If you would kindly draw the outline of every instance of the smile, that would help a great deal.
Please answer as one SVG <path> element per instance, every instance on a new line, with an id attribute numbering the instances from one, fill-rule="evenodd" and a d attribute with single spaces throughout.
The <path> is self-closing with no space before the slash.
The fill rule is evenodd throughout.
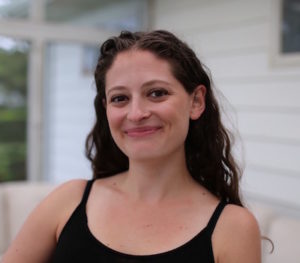
<path id="1" fill-rule="evenodd" d="M 140 127 L 128 129 L 125 130 L 125 134 L 129 136 L 130 137 L 142 137 L 154 134 L 156 132 L 162 128 L 160 127 L 154 127 L 148 126 L 146 127 Z"/>

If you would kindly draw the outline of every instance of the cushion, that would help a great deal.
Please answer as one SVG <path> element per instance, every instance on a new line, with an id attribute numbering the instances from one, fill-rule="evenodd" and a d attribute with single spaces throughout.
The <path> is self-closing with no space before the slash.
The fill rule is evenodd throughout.
<path id="1" fill-rule="evenodd" d="M 55 186 L 46 183 L 30 182 L 10 182 L 8 183 L 2 183 L 0 186 L 0 229 L 1 233 L 0 238 L 0 254 L 4 252 L 7 248 L 10 243 L 14 238 L 20 229 L 29 214 L 34 208 Z"/>

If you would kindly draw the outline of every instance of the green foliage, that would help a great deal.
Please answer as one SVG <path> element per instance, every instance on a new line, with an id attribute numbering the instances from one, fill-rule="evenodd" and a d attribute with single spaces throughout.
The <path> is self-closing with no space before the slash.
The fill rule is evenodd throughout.
<path id="1" fill-rule="evenodd" d="M 0 106 L 0 182 L 25 179 L 26 177 L 26 131 L 27 109 L 23 106 L 9 105 L 8 101 L 1 105 Z M 9 51 L 0 49 L 0 99 L 2 95 L 2 100 L 8 98 L 7 95 L 14 96 L 17 94 L 23 98 L 26 103 L 27 89 L 27 68 L 28 56 L 26 52 L 15 50 L 11 50 Z"/>
<path id="2" fill-rule="evenodd" d="M 0 49 L 0 89 L 1 89 L 9 93 L 18 91 L 22 96 L 26 97 L 27 81 L 27 60 L 28 62 L 27 54 L 20 51 L 10 51 L 10 52 Z"/>
<path id="3" fill-rule="evenodd" d="M 0 146 L 0 182 L 6 181 L 17 180 L 25 179 L 26 177 L 26 146 L 24 142 L 22 143 L 2 143 L 1 141 Z"/>
<path id="4" fill-rule="evenodd" d="M 22 107 L 23 108 L 13 108 L 15 109 L 7 108 L 1 108 L 0 106 L 0 122 L 3 122 L 8 121 L 6 122 L 14 121 L 19 121 L 26 120 L 26 108 Z"/>

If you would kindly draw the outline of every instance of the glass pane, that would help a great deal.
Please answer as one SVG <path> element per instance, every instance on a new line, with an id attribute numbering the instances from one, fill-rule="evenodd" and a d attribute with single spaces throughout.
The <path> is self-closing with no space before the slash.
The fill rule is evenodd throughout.
<path id="1" fill-rule="evenodd" d="M 282 52 L 284 53 L 295 52 L 300 52 L 300 1 L 298 0 L 284 0 L 283 3 L 283 9 L 282 32 Z"/>
<path id="2" fill-rule="evenodd" d="M 44 104 L 44 150 L 44 172 L 49 181 L 58 182 L 65 181 L 77 177 L 84 177 L 91 178 L 91 174 L 90 164 L 84 154 L 85 139 L 93 124 L 95 115 L 94 113 L 93 102 L 96 90 L 94 86 L 93 73 L 95 66 L 95 62 L 99 54 L 99 47 L 85 46 L 80 44 L 60 43 L 52 43 L 47 45 L 46 52 L 46 56 Z"/>
<path id="3" fill-rule="evenodd" d="M 1 17 L 14 18 L 27 18 L 29 15 L 29 4 L 30 0 L 0 0 L 0 19 Z"/>
<path id="4" fill-rule="evenodd" d="M 10 180 L 18 180 L 26 178 L 26 136 L 27 96 L 27 67 L 28 63 L 29 47 L 28 43 L 11 39 L 9 38 L 0 37 L 0 182 Z"/>
<path id="5" fill-rule="evenodd" d="M 145 25 L 146 0 L 84 0 L 86 1 L 78 0 L 67 0 L 61 1 L 51 0 L 47 0 L 46 5 L 46 18 L 48 21 L 62 23 L 68 23 L 85 26 L 91 26 L 111 30 L 126 30 L 124 29 L 135 31 L 143 29 Z"/>

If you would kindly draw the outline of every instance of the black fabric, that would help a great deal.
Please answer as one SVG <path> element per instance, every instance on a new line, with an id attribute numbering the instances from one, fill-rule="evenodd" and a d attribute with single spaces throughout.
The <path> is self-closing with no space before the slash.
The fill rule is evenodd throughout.
<path id="1" fill-rule="evenodd" d="M 57 246 L 52 259 L 52 263 L 106 263 L 137 263 L 141 262 L 148 263 L 166 263 L 170 262 L 175 263 L 179 262 L 198 263 L 214 263 L 214 260 L 211 241 L 211 236 L 221 213 L 226 204 L 225 202 L 220 202 L 214 212 L 205 228 L 193 238 L 182 246 L 166 252 L 152 255 L 130 255 L 116 251 L 108 247 L 95 238 L 88 228 L 86 210 L 86 203 L 94 180 L 90 180 L 87 184 L 83 197 L 80 203 L 73 213 L 63 229 L 58 241 Z"/>

